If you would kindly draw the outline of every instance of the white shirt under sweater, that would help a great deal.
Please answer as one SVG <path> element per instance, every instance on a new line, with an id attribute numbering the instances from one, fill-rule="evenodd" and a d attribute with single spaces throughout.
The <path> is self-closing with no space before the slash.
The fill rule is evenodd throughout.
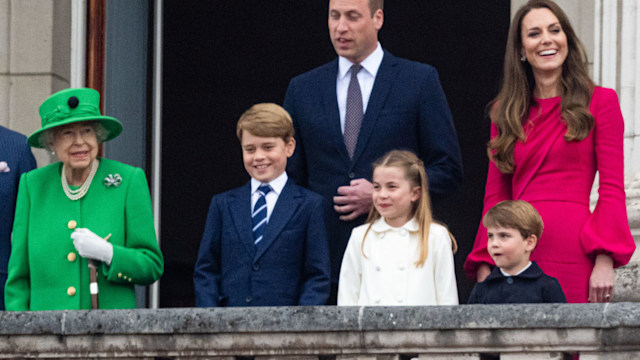
<path id="1" fill-rule="evenodd" d="M 267 206 L 267 223 L 274 208 L 278 198 L 286 184 L 288 179 L 288 176 L 285 171 L 279 176 L 267 184 L 271 186 L 271 191 L 265 195 L 265 199 Z M 251 213 L 252 213 L 256 203 L 260 196 L 260 192 L 258 190 L 259 186 L 264 184 L 253 178 L 251 178 Z"/>
<path id="2" fill-rule="evenodd" d="M 423 267 L 416 267 L 415 263 L 419 256 L 418 222 L 414 218 L 398 229 L 391 227 L 382 218 L 373 223 L 364 244 L 364 257 L 362 249 L 363 238 L 369 224 L 360 225 L 353 230 L 343 258 L 339 281 L 337 305 L 350 306 L 378 306 L 454 305 L 458 304 L 458 299 L 452 247 L 452 241 L 446 228 L 436 223 L 431 224 L 429 238 L 429 253 Z"/>
<path id="3" fill-rule="evenodd" d="M 372 53 L 364 60 L 359 64 L 363 67 L 359 72 L 357 76 L 361 90 L 363 106 L 363 114 L 365 114 L 372 89 L 374 85 L 375 79 L 383 58 L 384 53 L 379 42 L 378 42 L 376 50 Z M 339 57 L 338 64 L 338 76 L 336 84 L 336 91 L 339 110 L 341 127 L 342 133 L 344 133 L 344 128 L 346 113 L 346 101 L 351 75 L 350 69 L 353 63 L 343 57 Z"/>
<path id="4" fill-rule="evenodd" d="M 532 264 L 532 263 L 530 260 L 527 265 L 522 269 L 514 275 L 509 274 L 502 270 L 504 269 L 500 268 L 499 268 L 502 275 L 506 277 L 517 276 L 519 275 L 528 269 Z"/>

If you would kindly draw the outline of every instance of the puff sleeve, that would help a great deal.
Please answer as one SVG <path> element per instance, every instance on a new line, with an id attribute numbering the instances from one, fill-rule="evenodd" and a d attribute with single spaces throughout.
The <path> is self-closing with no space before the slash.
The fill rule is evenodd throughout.
<path id="1" fill-rule="evenodd" d="M 580 240 L 587 256 L 594 257 L 599 254 L 606 254 L 612 257 L 615 267 L 627 264 L 635 249 L 635 244 L 630 231 L 627 214 L 624 186 L 624 168 L 623 139 L 624 125 L 617 95 L 613 89 L 596 88 L 589 108 L 595 119 L 594 136 L 597 169 L 599 173 L 599 198 L 593 212 L 585 224 L 580 234 Z"/>

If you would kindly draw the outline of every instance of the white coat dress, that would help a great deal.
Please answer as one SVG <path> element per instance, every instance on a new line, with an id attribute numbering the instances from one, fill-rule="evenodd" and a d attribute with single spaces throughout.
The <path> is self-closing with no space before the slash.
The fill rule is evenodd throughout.
<path id="1" fill-rule="evenodd" d="M 431 224 L 429 235 L 429 253 L 423 267 L 416 267 L 415 263 L 419 255 L 419 227 L 415 218 L 398 228 L 390 227 L 382 217 L 373 223 L 364 244 L 364 256 L 362 248 L 363 238 L 369 224 L 365 224 L 353 229 L 343 259 L 341 268 L 337 304 L 344 306 L 387 306 L 458 305 L 458 298 L 451 239 L 447 229 L 443 226 L 435 223 Z"/>

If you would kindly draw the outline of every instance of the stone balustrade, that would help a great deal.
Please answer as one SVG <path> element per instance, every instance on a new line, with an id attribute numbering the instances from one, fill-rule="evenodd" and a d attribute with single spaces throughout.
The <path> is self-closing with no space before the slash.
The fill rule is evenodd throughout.
<path id="1" fill-rule="evenodd" d="M 432 359 L 445 360 L 500 359 L 504 360 L 569 359 L 578 352 L 581 360 L 605 359 L 609 360 L 640 359 L 640 303 L 613 303 L 607 304 L 474 305 L 427 307 L 286 307 L 207 309 L 185 308 L 179 309 L 137 310 L 16 312 L 0 312 L 0 358 L 140 358 L 181 359 L 330 360 L 377 360 Z"/>

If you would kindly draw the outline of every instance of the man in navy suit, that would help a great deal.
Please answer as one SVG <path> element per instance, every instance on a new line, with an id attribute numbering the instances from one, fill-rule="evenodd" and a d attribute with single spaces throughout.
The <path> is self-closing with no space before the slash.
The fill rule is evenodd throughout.
<path id="1" fill-rule="evenodd" d="M 287 160 L 295 150 L 294 132 L 290 116 L 283 108 L 275 104 L 257 104 L 245 112 L 238 121 L 237 134 L 242 146 L 244 167 L 252 178 L 248 184 L 213 197 L 210 206 L 194 272 L 196 307 L 230 306 L 267 306 L 324 305 L 329 295 L 330 283 L 330 272 L 328 244 L 323 216 L 323 197 L 297 185 L 289 179 L 285 171 Z"/>
<path id="2" fill-rule="evenodd" d="M 398 58 L 383 49 L 378 41 L 378 32 L 383 24 L 383 0 L 329 0 L 329 33 L 338 59 L 296 77 L 290 82 L 283 105 L 293 118 L 297 144 L 297 148 L 288 165 L 288 173 L 297 183 L 322 195 L 333 204 L 324 210 L 330 244 L 332 276 L 332 295 L 329 303 L 334 303 L 342 256 L 352 229 L 363 223 L 371 207 L 371 163 L 392 149 L 405 149 L 413 151 L 424 161 L 432 199 L 437 201 L 458 188 L 462 178 L 462 165 L 458 141 L 449 108 L 435 69 L 431 66 Z"/>
<path id="3" fill-rule="evenodd" d="M 7 266 L 10 255 L 11 245 L 11 235 L 14 217 L 17 192 L 20 178 L 22 174 L 36 168 L 36 163 L 34 157 L 28 144 L 25 136 L 0 126 L 0 242 L 0 310 L 5 310 L 4 297 L 4 288 L 8 272 Z"/>

